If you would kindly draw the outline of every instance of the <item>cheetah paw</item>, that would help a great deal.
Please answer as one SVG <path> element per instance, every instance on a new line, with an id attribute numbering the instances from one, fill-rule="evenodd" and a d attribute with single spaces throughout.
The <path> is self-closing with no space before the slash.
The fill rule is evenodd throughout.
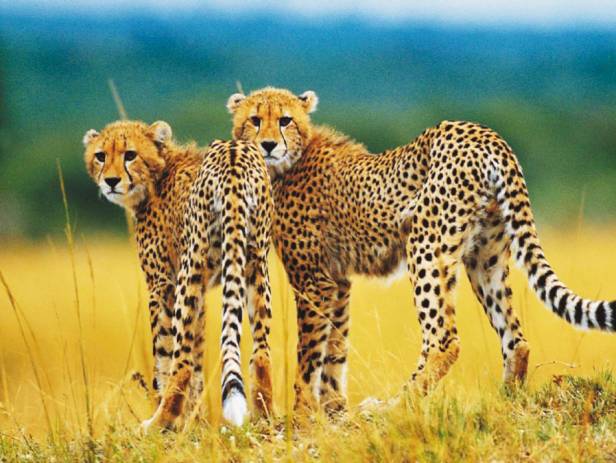
<path id="1" fill-rule="evenodd" d="M 361 402 L 358 406 L 360 413 L 364 414 L 365 413 L 371 413 L 379 410 L 383 408 L 386 402 L 382 400 L 375 397 L 368 397 Z"/>
<path id="2" fill-rule="evenodd" d="M 389 410 L 394 407 L 400 403 L 400 397 L 395 397 L 388 400 L 384 400 L 373 397 L 368 397 L 361 402 L 358 407 L 359 411 L 362 416 L 367 417 L 375 413 L 384 412 Z"/>
<path id="3" fill-rule="evenodd" d="M 146 420 L 142 421 L 140 425 L 140 429 L 143 434 L 148 434 L 155 420 L 155 416 L 152 416 L 152 417 Z"/>

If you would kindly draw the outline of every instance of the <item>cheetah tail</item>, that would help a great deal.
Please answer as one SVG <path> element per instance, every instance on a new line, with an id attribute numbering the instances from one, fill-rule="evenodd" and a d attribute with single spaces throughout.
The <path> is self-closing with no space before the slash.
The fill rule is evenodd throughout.
<path id="1" fill-rule="evenodd" d="M 246 308 L 247 285 L 244 271 L 247 259 L 247 220 L 248 208 L 242 196 L 244 189 L 241 184 L 232 184 L 224 198 L 222 214 L 222 227 L 223 231 L 222 248 L 222 291 L 223 303 L 221 343 L 222 359 L 222 388 L 223 416 L 230 423 L 237 426 L 242 425 L 248 413 L 245 391 L 241 373 L 240 343 L 243 312 Z"/>
<path id="2" fill-rule="evenodd" d="M 530 285 L 543 303 L 557 315 L 578 328 L 603 330 L 612 332 L 616 331 L 616 301 L 595 301 L 583 298 L 577 295 L 561 282 L 547 261 L 539 241 L 531 208 L 528 192 L 521 168 L 511 152 L 511 162 L 504 166 L 500 163 L 493 164 L 493 183 L 497 200 L 506 223 L 506 230 L 512 241 L 512 252 L 519 267 L 526 271 Z"/>

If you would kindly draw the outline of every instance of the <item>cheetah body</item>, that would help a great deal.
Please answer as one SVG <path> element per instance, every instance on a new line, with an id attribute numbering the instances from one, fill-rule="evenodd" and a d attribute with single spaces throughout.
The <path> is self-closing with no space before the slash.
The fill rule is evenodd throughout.
<path id="1" fill-rule="evenodd" d="M 271 368 L 268 338 L 271 315 L 271 301 L 267 264 L 272 206 L 269 178 L 263 161 L 255 147 L 248 143 L 215 141 L 203 150 L 193 145 L 178 146 L 170 139 L 171 130 L 165 122 L 150 126 L 137 122 L 117 122 L 106 127 L 100 134 L 90 131 L 84 140 L 86 167 L 107 198 L 128 209 L 134 217 L 135 232 L 140 262 L 149 291 L 149 305 L 155 363 L 154 388 L 159 394 L 160 401 L 156 414 L 145 424 L 171 428 L 185 410 L 195 404 L 203 388 L 202 364 L 205 321 L 204 290 L 223 283 L 222 365 L 223 415 L 233 424 L 241 424 L 247 414 L 244 386 L 241 375 L 239 346 L 242 314 L 248 312 L 253 332 L 254 348 L 251 364 L 254 382 L 253 403 L 257 412 L 266 413 L 271 407 Z M 135 160 L 126 161 L 126 152 L 136 152 Z M 120 179 L 112 189 L 106 181 L 110 178 Z M 97 160 L 97 153 L 104 153 L 104 161 Z M 188 394 L 191 404 L 184 406 Z"/>
<path id="2" fill-rule="evenodd" d="M 458 356 L 459 343 L 455 321 L 454 293 L 459 265 L 464 265 L 473 288 L 501 341 L 505 381 L 523 380 L 526 374 L 529 349 L 511 302 L 511 291 L 507 283 L 509 257 L 512 251 L 517 263 L 526 270 L 531 286 L 548 307 L 574 325 L 613 331 L 616 326 L 616 303 L 581 299 L 560 282 L 547 262 L 538 240 L 523 173 L 510 147 L 494 130 L 473 123 L 446 121 L 427 130 L 409 144 L 374 155 L 362 145 L 326 127 L 312 125 L 307 114 L 315 109 L 317 100 L 313 91 L 297 96 L 285 90 L 266 88 L 247 96 L 232 94 L 227 106 L 233 115 L 233 137 L 258 143 L 270 169 L 276 212 L 273 228 L 273 238 L 295 292 L 298 311 L 298 369 L 296 381 L 296 407 L 313 409 L 319 404 L 327 410 L 338 410 L 346 407 L 346 363 L 348 348 L 350 274 L 387 276 L 405 262 L 414 288 L 414 296 L 423 338 L 421 355 L 412 383 L 424 390 L 445 374 Z"/>

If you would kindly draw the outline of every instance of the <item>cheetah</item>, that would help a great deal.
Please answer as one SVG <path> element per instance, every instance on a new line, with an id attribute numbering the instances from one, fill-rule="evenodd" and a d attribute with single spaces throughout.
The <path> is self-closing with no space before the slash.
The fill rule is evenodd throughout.
<path id="1" fill-rule="evenodd" d="M 519 266 L 526 271 L 530 285 L 541 300 L 556 314 L 577 327 L 614 331 L 616 326 L 616 302 L 591 301 L 575 295 L 556 277 L 540 246 L 522 170 L 510 146 L 493 130 L 471 122 L 446 121 L 426 130 L 407 145 L 373 155 L 364 146 L 326 126 L 312 125 L 309 114 L 315 110 L 319 99 L 312 90 L 297 96 L 290 91 L 268 87 L 247 95 L 233 94 L 226 103 L 233 120 L 233 139 L 257 142 L 270 171 L 276 212 L 272 230 L 274 242 L 295 293 L 298 319 L 298 366 L 295 384 L 295 409 L 311 411 L 320 407 L 331 414 L 345 409 L 351 275 L 388 276 L 405 265 L 414 288 L 414 299 L 422 332 L 422 353 L 409 383 L 424 393 L 446 374 L 459 355 L 459 341 L 456 327 L 454 295 L 460 264 L 464 266 L 473 289 L 500 340 L 506 384 L 525 380 L 530 349 L 511 303 L 512 293 L 507 280 L 511 252 Z"/>
<path id="2" fill-rule="evenodd" d="M 265 163 L 256 146 L 244 141 L 214 141 L 204 150 L 194 144 L 180 145 L 173 141 L 170 125 L 161 121 L 149 125 L 136 121 L 118 121 L 108 125 L 100 133 L 91 129 L 84 135 L 85 161 L 88 172 L 106 199 L 127 209 L 134 219 L 136 239 L 140 263 L 148 286 L 150 318 L 155 360 L 153 387 L 160 399 L 155 415 L 143 424 L 146 429 L 153 424 L 163 428 L 173 428 L 185 409 L 194 405 L 203 388 L 203 347 L 205 322 L 204 291 L 222 283 L 223 288 L 222 325 L 222 385 L 223 417 L 232 424 L 241 426 L 248 414 L 245 391 L 240 368 L 240 338 L 243 313 L 248 312 L 254 344 L 251 360 L 253 387 L 252 402 L 256 412 L 265 416 L 272 408 L 272 373 L 268 338 L 271 324 L 271 297 L 267 263 L 273 207 L 270 182 Z"/>

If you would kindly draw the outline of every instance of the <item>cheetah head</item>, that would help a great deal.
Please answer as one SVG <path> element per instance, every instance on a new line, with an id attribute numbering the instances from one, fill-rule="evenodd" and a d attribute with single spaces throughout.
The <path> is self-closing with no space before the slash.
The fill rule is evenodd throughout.
<path id="1" fill-rule="evenodd" d="M 259 148 L 270 170 L 280 174 L 292 166 L 299 159 L 311 136 L 311 124 L 309 114 L 316 110 L 318 99 L 317 95 L 312 91 L 307 91 L 297 96 L 287 90 L 268 87 L 253 92 L 248 96 L 239 93 L 231 95 L 227 103 L 227 108 L 233 116 L 233 125 L 232 134 L 234 138 L 254 142 Z"/>
<path id="2" fill-rule="evenodd" d="M 100 133 L 93 129 L 86 132 L 83 139 L 85 150 L 84 158 L 88 173 L 108 200 L 125 208 L 134 209 L 147 198 L 149 194 L 155 194 L 157 181 L 159 180 L 165 166 L 164 154 L 172 134 L 170 126 L 165 122 L 159 121 L 149 125 L 136 121 L 117 121 L 106 126 Z"/>

